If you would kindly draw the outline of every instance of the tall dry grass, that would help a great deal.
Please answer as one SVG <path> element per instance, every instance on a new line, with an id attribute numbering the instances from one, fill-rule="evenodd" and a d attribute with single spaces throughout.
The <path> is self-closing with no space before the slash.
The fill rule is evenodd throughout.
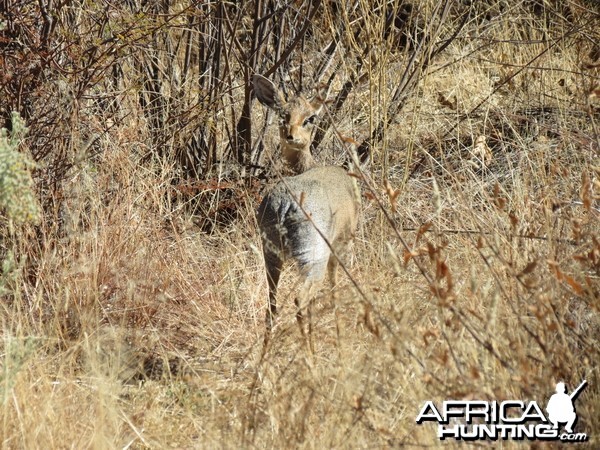
<path id="1" fill-rule="evenodd" d="M 598 82 L 598 8 L 594 2 L 477 2 L 470 6 L 452 2 L 382 2 L 379 9 L 360 1 L 321 3 L 306 37 L 294 44 L 293 26 L 311 14 L 311 2 L 293 2 L 264 29 L 251 27 L 254 13 L 267 5 L 249 1 L 238 9 L 169 2 L 139 17 L 100 2 L 57 12 L 54 32 L 71 23 L 89 30 L 104 22 L 104 40 L 83 34 L 80 41 L 56 39 L 72 53 L 88 48 L 86 70 L 58 73 L 48 64 L 45 79 L 28 78 L 29 102 L 9 104 L 23 114 L 31 130 L 19 149 L 38 161 L 34 179 L 43 214 L 39 223 L 13 223 L 5 213 L 0 222 L 0 324 L 0 440 L 4 448 L 363 448 L 458 446 L 462 443 L 438 441 L 432 426 L 414 424 L 420 407 L 428 399 L 547 400 L 559 380 L 572 388 L 585 378 L 589 384 L 577 401 L 578 430 L 589 434 L 588 448 L 598 446 L 600 407 L 598 300 L 600 291 Z M 334 73 L 329 114 L 322 120 L 318 160 L 341 164 L 344 158 L 335 131 L 370 143 L 361 150 L 365 160 L 361 221 L 353 255 L 334 302 L 329 290 L 321 290 L 313 310 L 315 354 L 308 354 L 294 318 L 295 272 L 291 266 L 283 275 L 279 321 L 267 346 L 262 345 L 267 289 L 254 215 L 260 196 L 260 177 L 277 174 L 276 126 L 249 102 L 253 127 L 243 128 L 245 61 L 238 51 L 253 42 L 259 46 L 254 69 L 265 69 L 291 47 L 284 69 L 297 82 L 318 68 L 325 43 L 335 36 L 339 45 L 326 75 Z M 207 67 L 223 76 L 193 84 L 200 62 L 188 54 L 204 39 Z M 225 59 L 212 44 L 214 14 L 220 14 Z M 282 47 L 274 55 L 259 37 L 282 32 Z M 4 45 L 4 65 L 16 61 L 21 49 Z M 33 13 L 20 4 L 23 27 L 35 24 Z M 253 132 L 252 143 L 237 142 L 239 130 Z M 390 32 L 389 17 L 399 21 Z M 522 446 L 507 440 L 502 446 Z"/>

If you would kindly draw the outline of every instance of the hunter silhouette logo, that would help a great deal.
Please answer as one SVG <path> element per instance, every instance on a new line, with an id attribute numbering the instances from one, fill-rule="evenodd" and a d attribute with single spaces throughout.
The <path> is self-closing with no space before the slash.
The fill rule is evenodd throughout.
<path id="1" fill-rule="evenodd" d="M 552 422 L 554 430 L 559 428 L 559 423 L 566 423 L 565 430 L 568 433 L 573 433 L 572 427 L 573 427 L 577 419 L 577 417 L 573 402 L 587 383 L 585 379 L 570 395 L 566 394 L 565 384 L 561 382 L 557 383 L 556 388 L 556 393 L 552 395 L 546 408 L 549 420 Z"/>
<path id="2" fill-rule="evenodd" d="M 508 439 L 521 440 L 557 440 L 565 442 L 581 442 L 589 440 L 586 433 L 577 433 L 573 431 L 577 418 L 574 402 L 588 383 L 585 379 L 571 394 L 567 394 L 564 382 L 556 383 L 556 391 L 550 398 L 546 407 L 547 416 L 536 401 L 508 400 L 503 401 L 463 400 L 444 400 L 438 409 L 432 400 L 425 402 L 416 419 L 417 425 L 429 421 L 438 423 L 437 434 L 440 440 L 451 438 L 468 441 Z M 564 432 L 560 432 L 560 424 L 564 424 Z"/>

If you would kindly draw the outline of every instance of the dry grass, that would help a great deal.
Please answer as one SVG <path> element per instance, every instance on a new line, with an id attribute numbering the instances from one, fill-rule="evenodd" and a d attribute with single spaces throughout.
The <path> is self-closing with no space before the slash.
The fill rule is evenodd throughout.
<path id="1" fill-rule="evenodd" d="M 284 272 L 279 321 L 267 346 L 262 345 L 267 289 L 254 215 L 258 202 L 256 189 L 234 185 L 235 215 L 230 223 L 205 229 L 202 214 L 221 207 L 202 202 L 193 209 L 176 187 L 173 160 L 146 157 L 150 134 L 132 88 L 121 96 L 130 111 L 95 143 L 95 157 L 77 161 L 63 183 L 61 201 L 45 207 L 43 224 L 2 231 L 0 241 L 4 262 L 0 279 L 0 440 L 3 448 L 372 448 L 442 446 L 432 425 L 415 425 L 415 417 L 426 399 L 536 400 L 544 405 L 558 380 L 572 388 L 585 378 L 590 384 L 577 401 L 578 431 L 588 432 L 590 449 L 598 446 L 600 431 L 599 322 L 600 232 L 598 104 L 591 94 L 599 82 L 598 69 L 582 70 L 592 44 L 567 45 L 559 42 L 550 50 L 542 37 L 548 30 L 505 11 L 488 25 L 469 21 L 473 39 L 458 40 L 424 74 L 382 143 L 373 148 L 373 161 L 365 171 L 362 218 L 353 256 L 334 301 L 328 289 L 321 290 L 313 311 L 315 354 L 307 353 L 294 317 L 294 269 Z M 389 98 L 379 87 L 391 84 L 404 60 L 389 47 L 369 82 L 363 82 L 344 106 L 340 129 L 358 139 L 367 137 Z M 331 149 L 318 155 L 321 160 L 340 160 Z M 208 182 L 201 185 L 206 195 L 219 190 Z M 526 46 L 510 41 L 528 33 Z M 350 60 L 338 70 L 352 72 Z M 274 125 L 266 142 L 276 141 Z M 506 440 L 504 447 L 524 445 Z M 337 148 L 330 135 L 328 149 Z M 489 39 L 498 41 L 479 49 Z"/>

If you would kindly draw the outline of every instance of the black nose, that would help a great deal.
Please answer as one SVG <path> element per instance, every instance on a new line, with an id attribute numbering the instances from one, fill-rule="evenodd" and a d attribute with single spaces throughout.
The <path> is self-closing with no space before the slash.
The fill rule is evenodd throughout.
<path id="1" fill-rule="evenodd" d="M 287 139 L 289 141 L 295 140 L 294 139 L 294 137 L 290 134 L 288 134 Z"/>

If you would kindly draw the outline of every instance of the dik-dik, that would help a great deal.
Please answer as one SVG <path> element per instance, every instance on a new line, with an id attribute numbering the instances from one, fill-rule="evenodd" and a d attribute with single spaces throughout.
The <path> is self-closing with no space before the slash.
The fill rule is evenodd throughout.
<path id="1" fill-rule="evenodd" d="M 297 317 L 301 330 L 304 335 L 301 308 L 306 306 L 309 313 L 311 300 L 324 279 L 327 268 L 332 286 L 337 285 L 338 258 L 345 254 L 356 232 L 360 203 L 360 194 L 355 177 L 349 175 L 343 168 L 334 166 L 318 166 L 310 151 L 312 124 L 317 115 L 321 112 L 325 99 L 317 96 L 309 98 L 299 94 L 288 100 L 268 78 L 254 74 L 253 81 L 255 95 L 262 104 L 274 110 L 280 117 L 279 133 L 282 156 L 296 175 L 283 178 L 269 191 L 262 201 L 258 210 L 257 218 L 260 229 L 269 290 L 269 306 L 266 316 L 267 332 L 273 325 L 277 306 L 276 295 L 282 267 L 286 260 L 291 259 L 297 263 L 301 278 L 301 287 L 295 300 L 297 308 Z M 311 325 L 309 316 L 309 334 Z"/>

